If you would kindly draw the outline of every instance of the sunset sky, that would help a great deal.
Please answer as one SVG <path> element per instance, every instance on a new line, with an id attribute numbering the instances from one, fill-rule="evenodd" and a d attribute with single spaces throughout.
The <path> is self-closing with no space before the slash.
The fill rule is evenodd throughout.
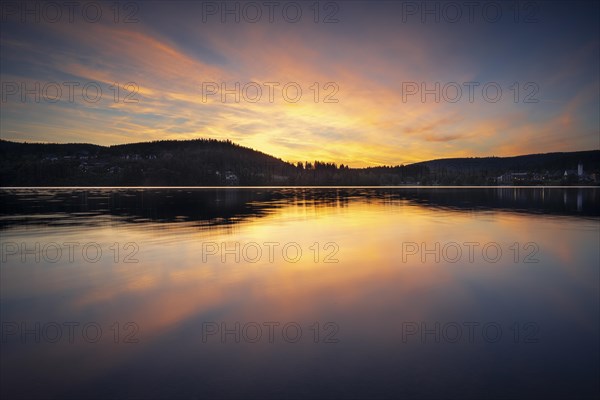
<path id="1" fill-rule="evenodd" d="M 355 1 L 319 2 L 319 16 L 315 16 L 314 1 L 281 2 L 272 9 L 261 0 L 247 7 L 245 2 L 145 1 L 121 3 L 116 24 L 113 2 L 78 2 L 70 22 L 68 9 L 59 3 L 63 17 L 53 23 L 58 10 L 31 2 L 23 15 L 20 3 L 2 5 L 1 50 L 2 109 L 0 126 L 2 139 L 33 142 L 84 142 L 106 145 L 155 140 L 206 138 L 227 139 L 289 161 L 320 160 L 348 164 L 355 167 L 409 163 L 436 158 L 467 156 L 505 156 L 532 153 L 600 149 L 599 6 L 591 2 L 482 2 L 470 10 L 464 3 L 428 2 Z M 234 92 L 238 81 L 240 85 L 239 103 L 232 92 L 224 98 L 207 90 L 223 84 Z M 81 96 L 85 84 L 90 98 L 95 96 L 94 85 L 102 87 L 102 97 L 94 103 Z M 138 102 L 125 102 L 129 81 L 139 88 L 130 97 Z M 72 101 L 65 81 L 77 84 Z M 433 91 L 422 99 L 421 84 Z M 118 102 L 110 85 L 120 85 Z M 298 101 L 292 102 L 298 86 L 303 92 Z M 102 16 L 91 23 L 99 4 Z M 36 103 L 36 81 L 39 85 L 40 100 Z M 502 96 L 495 102 L 497 88 L 502 89 Z M 436 82 L 439 86 L 439 102 L 435 98 Z M 220 14 L 224 6 L 234 14 Z M 473 88 L 473 102 L 469 98 L 469 87 Z M 260 99 L 255 87 L 263 89 Z M 456 87 L 463 88 L 459 98 Z"/>

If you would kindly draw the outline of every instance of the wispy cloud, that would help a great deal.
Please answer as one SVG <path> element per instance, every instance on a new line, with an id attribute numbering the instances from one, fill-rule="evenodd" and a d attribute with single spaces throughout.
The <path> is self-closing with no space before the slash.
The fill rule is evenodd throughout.
<path id="1" fill-rule="evenodd" d="M 471 55 L 464 43 L 452 50 L 458 38 L 469 41 L 480 52 L 487 37 L 477 38 L 476 28 L 399 24 L 383 3 L 373 8 L 360 4 L 344 6 L 345 21 L 329 25 L 304 22 L 300 24 L 278 23 L 245 24 L 199 23 L 199 16 L 180 8 L 174 19 L 165 14 L 164 4 L 146 9 L 147 20 L 162 23 L 114 24 L 49 24 L 32 27 L 26 34 L 8 24 L 2 26 L 2 81 L 18 81 L 30 87 L 37 81 L 99 82 L 105 90 L 99 103 L 60 100 L 56 103 L 21 103 L 15 95 L 3 105 L 1 128 L 6 139 L 111 144 L 145 140 L 208 137 L 229 139 L 291 161 L 319 159 L 347 163 L 353 166 L 408 163 L 430 158 L 469 155 L 507 155 L 533 151 L 598 148 L 598 74 L 590 73 L 590 51 L 598 49 L 598 40 L 589 39 L 578 48 L 564 50 L 571 57 L 564 61 L 554 54 L 540 54 L 556 68 L 539 71 L 536 80 L 540 84 L 539 103 L 523 104 L 523 92 L 515 103 L 512 82 L 527 79 L 498 67 L 482 69 L 486 61 Z M 429 88 L 451 82 L 471 82 L 496 82 L 503 87 L 503 99 L 495 104 L 481 98 L 481 85 L 475 90 L 475 102 L 469 102 L 466 91 L 459 102 L 437 101 L 434 95 L 404 97 L 404 82 L 424 83 Z M 220 94 L 207 95 L 202 86 L 210 81 L 230 89 L 253 82 L 249 96 L 256 95 L 255 86 L 260 86 L 262 95 L 256 103 L 242 97 L 238 103 L 231 92 L 223 103 Z M 298 103 L 287 101 L 282 89 L 289 82 L 303 89 Z M 505 50 L 505 56 L 517 59 L 524 49 Z M 136 87 L 133 94 L 123 86 L 132 81 Z M 119 101 L 113 100 L 115 83 L 119 85 Z M 52 42 L 51 50 L 46 48 L 42 36 Z M 127 94 L 138 102 L 122 102 Z"/>

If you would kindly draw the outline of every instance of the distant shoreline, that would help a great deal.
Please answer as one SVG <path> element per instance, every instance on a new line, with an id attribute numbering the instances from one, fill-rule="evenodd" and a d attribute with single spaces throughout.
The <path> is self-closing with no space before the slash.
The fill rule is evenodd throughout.
<path id="1" fill-rule="evenodd" d="M 0 190 L 18 190 L 41 189 L 110 189 L 199 189 L 201 190 L 208 189 L 244 190 L 249 189 L 593 189 L 597 188 L 600 189 L 600 185 L 575 185 L 571 186 L 565 185 L 547 185 L 464 185 L 460 186 L 444 185 L 411 185 L 379 186 L 316 186 L 311 186 L 52 186 L 4 187 L 0 186 Z"/>
<path id="2" fill-rule="evenodd" d="M 532 154 L 509 157 L 471 157 L 439 159 L 411 164 L 356 168 L 334 162 L 310 161 L 291 163 L 233 142 L 199 138 L 185 141 L 156 141 L 106 147 L 87 144 L 43 144 L 21 143 L 0 140 L 0 182 L 6 187 L 273 187 L 430 187 L 558 186 L 600 186 L 600 150 Z"/>

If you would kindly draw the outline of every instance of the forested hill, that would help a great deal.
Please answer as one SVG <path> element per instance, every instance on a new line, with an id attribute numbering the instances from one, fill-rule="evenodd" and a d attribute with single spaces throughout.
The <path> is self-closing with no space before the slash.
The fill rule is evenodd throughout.
<path id="1" fill-rule="evenodd" d="M 180 141 L 158 141 L 111 146 L 107 147 L 90 144 L 53 144 L 19 143 L 0 140 L 0 185 L 5 186 L 218 186 L 259 185 L 391 185 L 414 184 L 478 185 L 497 184 L 499 175 L 508 174 L 502 184 L 597 184 L 600 170 L 600 151 L 540 154 L 514 157 L 463 158 L 434 160 L 405 166 L 360 168 L 355 168 L 318 161 L 292 164 L 255 150 L 226 141 L 207 139 Z M 577 175 L 578 163 L 583 163 L 585 175 Z M 517 173 L 513 183 L 511 173 Z"/>
<path id="2" fill-rule="evenodd" d="M 383 182 L 391 184 L 400 183 L 401 179 L 413 183 L 418 181 L 421 172 L 427 172 L 422 168 L 402 167 L 393 167 L 394 177 L 387 177 L 389 171 L 377 173 L 324 162 L 308 162 L 295 165 L 255 150 L 235 144 L 228 140 L 198 139 L 182 141 L 160 141 L 118 145 L 106 147 L 88 144 L 31 144 L 0 141 L 0 181 L 3 186 L 227 186 L 250 185 L 378 185 Z"/>
<path id="3" fill-rule="evenodd" d="M 452 181 L 456 184 L 484 184 L 491 181 L 495 177 L 498 184 L 498 177 L 505 175 L 504 184 L 509 183 L 512 174 L 515 180 L 512 184 L 590 184 L 597 183 L 600 170 L 600 150 L 593 150 L 589 151 L 563 152 L 524 155 L 509 157 L 481 157 L 437 159 L 414 164 L 428 168 L 430 180 L 443 182 Z M 578 167 L 581 163 L 583 174 L 579 175 Z"/>
<path id="4" fill-rule="evenodd" d="M 521 171 L 539 172 L 556 169 L 561 170 L 576 169 L 579 162 L 588 168 L 597 169 L 600 164 L 600 151 L 595 150 L 591 151 L 561 152 L 541 154 L 533 154 L 510 157 L 482 157 L 437 159 L 418 163 L 416 164 L 427 166 L 431 171 L 442 170 L 467 172 L 471 170 L 478 171 L 492 171 L 501 172 L 506 170 Z"/>
<path id="5" fill-rule="evenodd" d="M 131 185 L 135 186 L 150 185 L 210 185 L 233 184 L 245 181 L 260 184 L 268 183 L 267 176 L 286 175 L 295 170 L 294 166 L 281 160 L 257 151 L 228 142 L 209 139 L 198 139 L 185 141 L 157 141 L 111 146 L 107 147 L 89 144 L 35 144 L 0 141 L 0 172 L 3 186 L 23 185 L 27 186 L 52 185 Z"/>

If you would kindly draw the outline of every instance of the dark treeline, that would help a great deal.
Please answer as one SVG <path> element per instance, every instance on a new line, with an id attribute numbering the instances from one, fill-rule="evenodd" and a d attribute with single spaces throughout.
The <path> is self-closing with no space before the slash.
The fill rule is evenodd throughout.
<path id="1" fill-rule="evenodd" d="M 509 157 L 454 158 L 433 160 L 414 164 L 428 167 L 429 173 L 427 181 L 444 184 L 455 185 L 463 185 L 467 184 L 478 185 L 510 184 L 519 185 L 597 185 L 600 177 L 600 150 L 591 151 L 562 152 L 542 154 L 534 154 Z"/>
<path id="2" fill-rule="evenodd" d="M 157 141 L 104 147 L 90 144 L 43 144 L 0 141 L 0 185 L 5 186 L 198 186 L 331 185 L 399 185 L 440 184 L 452 185 L 471 184 L 497 184 L 497 176 L 512 172 L 527 172 L 531 175 L 519 175 L 516 183 L 526 184 L 543 176 L 547 177 L 546 184 L 584 183 L 594 184 L 599 170 L 600 151 L 545 154 L 506 158 L 486 158 L 438 160 L 414 164 L 384 167 L 356 168 L 318 161 L 293 164 L 252 149 L 240 146 L 228 140 L 198 139 L 183 141 Z M 585 178 L 574 176 L 579 162 L 584 162 L 586 170 Z"/>

